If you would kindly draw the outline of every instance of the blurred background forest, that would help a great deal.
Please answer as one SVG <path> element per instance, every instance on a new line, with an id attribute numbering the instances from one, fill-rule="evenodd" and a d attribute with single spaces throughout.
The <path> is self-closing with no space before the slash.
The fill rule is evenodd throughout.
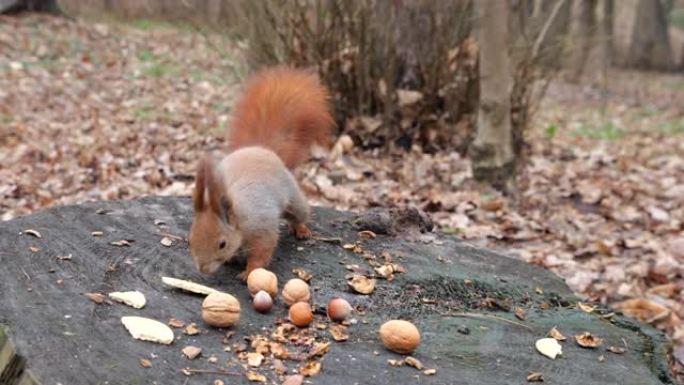
<path id="1" fill-rule="evenodd" d="M 0 215 L 3 221 L 46 207 L 98 199 L 127 199 L 150 194 L 189 195 L 197 162 L 203 151 L 222 147 L 234 99 L 246 75 L 261 66 L 282 63 L 315 69 L 332 90 L 338 130 L 331 152 L 317 151 L 313 159 L 298 171 L 303 188 L 315 204 L 354 210 L 413 205 L 429 213 L 441 232 L 451 233 L 472 243 L 494 248 L 557 272 L 580 295 L 612 306 L 666 331 L 673 342 L 673 371 L 684 376 L 684 65 L 684 0 L 510 0 L 493 15 L 480 1 L 200 0 L 102 0 L 80 1 L 0 0 L 0 189 Z M 497 122 L 481 107 L 491 102 L 505 109 Z M 499 156 L 492 168 L 492 147 Z"/>

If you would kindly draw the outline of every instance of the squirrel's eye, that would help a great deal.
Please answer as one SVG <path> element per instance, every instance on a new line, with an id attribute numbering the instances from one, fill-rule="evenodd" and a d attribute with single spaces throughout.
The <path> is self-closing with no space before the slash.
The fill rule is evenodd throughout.
<path id="1" fill-rule="evenodd" d="M 226 246 L 226 241 L 224 240 L 220 242 L 219 247 L 220 249 L 224 249 Z"/>

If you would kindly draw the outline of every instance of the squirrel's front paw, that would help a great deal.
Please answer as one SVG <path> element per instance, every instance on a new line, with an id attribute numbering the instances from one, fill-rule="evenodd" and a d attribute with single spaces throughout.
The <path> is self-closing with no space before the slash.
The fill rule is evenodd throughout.
<path id="1" fill-rule="evenodd" d="M 311 238 L 312 234 L 311 230 L 305 225 L 307 224 L 299 224 L 293 226 L 293 231 L 295 235 L 296 238 L 301 240 Z"/>
<path id="2" fill-rule="evenodd" d="M 246 281 L 249 274 L 250 273 L 246 270 L 245 270 L 235 276 L 244 282 Z"/>

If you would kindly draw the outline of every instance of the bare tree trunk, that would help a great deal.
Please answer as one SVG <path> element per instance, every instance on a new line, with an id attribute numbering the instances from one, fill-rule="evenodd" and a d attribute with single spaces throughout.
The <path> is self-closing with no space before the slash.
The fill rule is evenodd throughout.
<path id="1" fill-rule="evenodd" d="M 480 50 L 479 62 L 480 96 L 476 137 L 470 148 L 473 175 L 478 180 L 487 182 L 499 189 L 506 188 L 515 171 L 512 143 L 510 111 L 510 100 L 513 81 L 511 72 L 508 39 L 508 21 L 510 10 L 508 2 L 499 0 L 478 0 L 475 4 L 477 18 Z"/>
<path id="2" fill-rule="evenodd" d="M 610 67 L 614 62 L 614 10 L 614 0 L 603 0 L 602 21 L 603 51 L 603 59 L 604 67 Z"/>
<path id="3" fill-rule="evenodd" d="M 0 13 L 28 11 L 31 12 L 39 12 L 57 14 L 62 14 L 57 1 L 58 0 L 0 0 Z"/>
<path id="4" fill-rule="evenodd" d="M 636 16 L 630 48 L 629 61 L 631 66 L 644 69 L 669 70 L 673 69 L 673 56 L 667 26 L 667 21 L 663 6 L 659 0 L 639 0 L 636 11 Z"/>
<path id="5" fill-rule="evenodd" d="M 594 42 L 593 37 L 597 34 L 596 12 L 597 0 L 576 0 L 574 5 L 575 9 L 573 11 L 574 16 L 571 48 L 570 81 L 578 82 L 583 73 L 590 52 Z"/>

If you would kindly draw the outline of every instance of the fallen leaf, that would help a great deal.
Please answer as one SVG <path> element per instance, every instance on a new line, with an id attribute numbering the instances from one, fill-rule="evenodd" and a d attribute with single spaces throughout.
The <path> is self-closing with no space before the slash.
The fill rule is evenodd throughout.
<path id="1" fill-rule="evenodd" d="M 175 328 L 181 328 L 185 325 L 184 322 L 174 318 L 172 318 L 168 320 L 168 325 Z"/>
<path id="2" fill-rule="evenodd" d="M 140 362 L 140 366 L 144 368 L 148 368 L 152 366 L 151 361 L 147 359 L 143 359 L 141 358 L 139 362 Z"/>
<path id="3" fill-rule="evenodd" d="M 554 359 L 558 356 L 562 354 L 562 348 L 556 339 L 552 338 L 543 338 L 536 341 L 535 346 L 538 351 L 549 358 Z"/>
<path id="4" fill-rule="evenodd" d="M 356 292 L 362 294 L 366 295 L 370 294 L 374 291 L 375 285 L 375 279 L 368 278 L 361 275 L 355 274 L 352 278 L 348 283 Z"/>
<path id="5" fill-rule="evenodd" d="M 379 276 L 383 278 L 388 280 L 392 280 L 394 271 L 392 264 L 388 264 L 380 266 L 374 269 Z"/>
<path id="6" fill-rule="evenodd" d="M 310 359 L 311 358 L 325 355 L 329 350 L 331 342 L 315 342 L 309 354 Z"/>
<path id="7" fill-rule="evenodd" d="M 252 367 L 259 367 L 263 361 L 264 357 L 262 354 L 255 352 L 249 352 L 251 353 L 247 353 L 247 357 L 248 365 Z"/>
<path id="8" fill-rule="evenodd" d="M 33 229 L 26 229 L 28 230 L 24 230 L 23 233 L 34 236 L 34 237 L 38 238 L 42 238 L 42 235 L 37 231 Z"/>
<path id="9" fill-rule="evenodd" d="M 184 331 L 185 334 L 190 335 L 196 335 L 201 331 L 197 327 L 195 323 L 192 323 L 186 327 Z"/>
<path id="10" fill-rule="evenodd" d="M 89 299 L 98 304 L 101 304 L 107 302 L 107 303 L 111 303 L 112 302 L 108 301 L 105 295 L 101 293 L 85 293 L 85 294 Z"/>
<path id="11" fill-rule="evenodd" d="M 305 282 L 309 282 L 313 277 L 313 275 L 309 272 L 302 268 L 295 268 L 294 270 L 293 268 L 293 273 L 297 275 L 298 278 L 304 280 Z"/>
<path id="12" fill-rule="evenodd" d="M 593 305 L 589 305 L 581 302 L 578 302 L 577 305 L 578 308 L 583 311 L 587 313 L 591 313 L 596 310 L 597 306 Z"/>
<path id="13" fill-rule="evenodd" d="M 249 371 L 246 373 L 246 377 L 249 381 L 256 382 L 266 382 L 267 378 L 263 375 L 259 373 L 253 371 Z"/>
<path id="14" fill-rule="evenodd" d="M 182 353 L 189 359 L 194 359 L 200 355 L 202 351 L 202 349 L 194 346 L 186 346 L 186 347 L 182 349 Z"/>
<path id="15" fill-rule="evenodd" d="M 625 349 L 621 347 L 611 346 L 610 345 L 607 349 L 607 351 L 608 351 L 615 354 L 623 354 L 625 351 Z"/>
<path id="16" fill-rule="evenodd" d="M 280 359 L 274 359 L 272 363 L 272 365 L 276 373 L 280 375 L 283 375 L 287 373 L 288 369 Z"/>
<path id="17" fill-rule="evenodd" d="M 563 341 L 567 339 L 556 327 L 553 327 L 549 332 L 548 334 L 553 338 L 559 341 Z"/>
<path id="18" fill-rule="evenodd" d="M 405 357 L 404 361 L 407 365 L 415 368 L 421 371 L 424 367 L 422 363 L 417 359 L 411 356 L 406 356 L 408 357 Z"/>
<path id="19" fill-rule="evenodd" d="M 614 308 L 621 311 L 625 314 L 646 323 L 652 323 L 664 319 L 670 315 L 670 310 L 666 307 L 653 301 L 641 298 L 637 298 L 633 299 L 627 300 L 613 304 Z"/>
<path id="20" fill-rule="evenodd" d="M 300 385 L 302 384 L 304 380 L 304 376 L 300 374 L 295 374 L 297 375 L 291 375 L 286 378 L 283 382 L 282 385 Z"/>
<path id="21" fill-rule="evenodd" d="M 347 328 L 345 326 L 337 324 L 336 324 L 329 326 L 329 329 L 328 329 L 334 340 L 339 342 L 348 340 L 349 336 L 347 332 Z"/>
<path id="22" fill-rule="evenodd" d="M 518 319 L 523 320 L 527 319 L 526 318 L 526 315 L 525 310 L 519 307 L 518 306 L 515 310 L 515 315 Z"/>
<path id="23" fill-rule="evenodd" d="M 404 364 L 404 360 L 388 359 L 387 361 L 389 365 L 394 367 L 403 366 Z"/>
<path id="24" fill-rule="evenodd" d="M 575 340 L 577 344 L 585 348 L 595 348 L 599 346 L 603 343 L 602 339 L 596 336 L 595 336 L 588 332 L 584 332 L 575 336 Z"/>
<path id="25" fill-rule="evenodd" d="M 169 247 L 173 244 L 173 240 L 170 238 L 166 236 L 165 236 L 161 239 L 160 243 L 164 246 Z"/>
<path id="26" fill-rule="evenodd" d="M 306 363 L 306 364 L 299 368 L 299 373 L 305 376 L 309 377 L 317 375 L 320 372 L 321 368 L 321 363 L 316 361 L 310 361 Z"/>
<path id="27" fill-rule="evenodd" d="M 530 372 L 526 378 L 527 381 L 530 382 L 542 382 L 544 381 L 543 376 L 543 374 L 539 372 Z"/>

